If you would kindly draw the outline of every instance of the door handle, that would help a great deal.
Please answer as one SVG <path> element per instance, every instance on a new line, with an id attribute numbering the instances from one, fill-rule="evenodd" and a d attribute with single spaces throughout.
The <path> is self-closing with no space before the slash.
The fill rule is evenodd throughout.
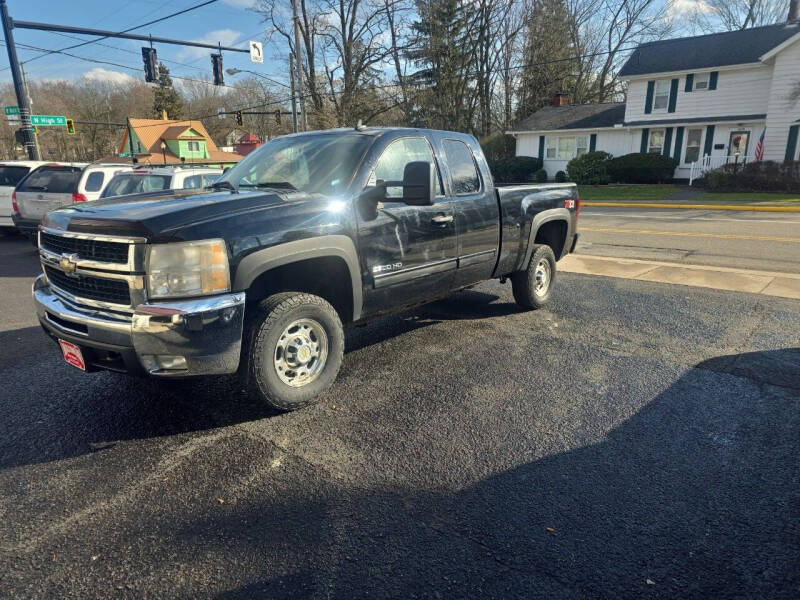
<path id="1" fill-rule="evenodd" d="M 431 222 L 438 225 L 445 225 L 449 223 L 453 222 L 453 216 L 451 215 L 438 214 L 431 219 Z"/>

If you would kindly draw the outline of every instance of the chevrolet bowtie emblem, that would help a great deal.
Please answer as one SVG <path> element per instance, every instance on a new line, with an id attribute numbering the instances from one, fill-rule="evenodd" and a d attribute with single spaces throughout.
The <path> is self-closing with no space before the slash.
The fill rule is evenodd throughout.
<path id="1" fill-rule="evenodd" d="M 74 274 L 77 268 L 77 263 L 76 261 L 77 255 L 73 254 L 63 254 L 61 258 L 58 263 L 61 270 L 62 270 L 67 274 Z"/>

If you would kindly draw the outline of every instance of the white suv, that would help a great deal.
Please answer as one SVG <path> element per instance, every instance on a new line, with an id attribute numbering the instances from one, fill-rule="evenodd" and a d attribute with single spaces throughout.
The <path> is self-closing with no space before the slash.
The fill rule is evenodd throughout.
<path id="1" fill-rule="evenodd" d="M 118 174 L 110 181 L 101 194 L 101 198 L 142 193 L 149 193 L 172 189 L 201 189 L 216 181 L 223 172 L 222 168 L 199 168 L 183 167 L 173 168 L 158 168 L 136 169 Z"/>
<path id="2" fill-rule="evenodd" d="M 78 183 L 77 196 L 76 201 L 80 202 L 96 200 L 100 198 L 103 191 L 116 174 L 133 170 L 130 165 L 120 164 L 97 164 L 91 164 L 84 170 Z"/>
<path id="3" fill-rule="evenodd" d="M 44 161 L 19 161 L 14 160 L 0 162 L 0 230 L 6 229 L 11 230 L 15 227 L 12 220 L 12 196 L 16 186 L 31 170 L 48 163 Z"/>

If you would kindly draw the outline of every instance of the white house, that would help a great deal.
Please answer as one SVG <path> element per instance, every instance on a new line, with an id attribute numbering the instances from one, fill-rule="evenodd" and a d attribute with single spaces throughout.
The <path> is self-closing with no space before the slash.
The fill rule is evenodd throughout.
<path id="1" fill-rule="evenodd" d="M 557 96 L 553 106 L 545 107 L 519 123 L 509 133 L 516 136 L 516 155 L 540 157 L 551 178 L 574 157 L 592 150 L 605 151 L 617 156 L 635 152 L 652 152 L 672 156 L 679 161 L 675 179 L 690 179 L 691 165 L 713 167 L 735 160 L 753 160 L 759 140 L 764 135 L 763 160 L 799 160 L 800 103 L 790 100 L 790 92 L 800 81 L 800 9 L 794 0 L 787 23 L 738 31 L 646 43 L 637 48 L 620 71 L 620 76 L 628 82 L 628 95 L 625 103 L 570 105 L 563 95 Z"/>

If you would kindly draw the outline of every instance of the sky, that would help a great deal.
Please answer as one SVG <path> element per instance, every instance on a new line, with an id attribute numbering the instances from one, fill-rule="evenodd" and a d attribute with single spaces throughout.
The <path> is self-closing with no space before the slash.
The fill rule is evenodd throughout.
<path id="1" fill-rule="evenodd" d="M 24 62 L 28 79 L 62 79 L 73 80 L 83 77 L 122 81 L 130 77 L 144 80 L 140 48 L 147 43 L 135 40 L 107 39 L 99 43 L 66 51 L 76 55 L 125 65 L 131 68 L 89 62 L 57 54 L 34 58 L 43 52 L 19 47 L 23 44 L 49 49 L 61 49 L 93 37 L 22 29 L 14 29 L 14 36 L 20 61 Z M 6 0 L 12 19 L 120 31 L 201 3 L 203 0 Z M 247 48 L 249 39 L 264 42 L 264 26 L 259 15 L 250 10 L 254 0 L 218 0 L 217 2 L 171 19 L 131 32 Z M 211 78 L 211 49 L 185 47 L 163 44 L 155 44 L 159 59 L 170 69 L 171 74 L 191 78 Z M 224 68 L 249 69 L 282 81 L 288 80 L 284 49 L 264 43 L 264 64 L 251 63 L 248 53 L 223 52 Z M 7 52 L 0 50 L 0 82 L 11 81 Z M 245 75 L 231 76 L 226 74 L 225 79 L 228 85 Z"/>

